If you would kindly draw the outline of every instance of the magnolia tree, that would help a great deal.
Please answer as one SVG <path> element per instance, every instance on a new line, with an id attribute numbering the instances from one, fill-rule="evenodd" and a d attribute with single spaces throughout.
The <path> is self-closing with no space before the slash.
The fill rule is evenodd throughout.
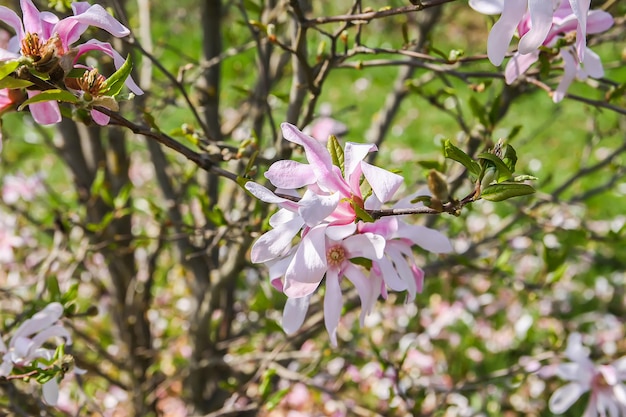
<path id="1" fill-rule="evenodd" d="M 227 416 L 523 415 L 626 416 L 626 253 L 625 249 L 626 3 L 614 0 L 414 0 L 313 2 L 260 0 L 152 2 L 147 0 L 88 2 L 18 0 L 0 5 L 0 102 L 3 125 L 0 173 L 0 414 L 22 416 Z"/>

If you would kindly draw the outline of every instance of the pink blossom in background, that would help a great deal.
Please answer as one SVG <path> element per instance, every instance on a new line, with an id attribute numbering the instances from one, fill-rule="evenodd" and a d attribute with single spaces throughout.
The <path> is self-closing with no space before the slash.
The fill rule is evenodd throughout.
<path id="1" fill-rule="evenodd" d="M 347 126 L 343 123 L 331 117 L 323 116 L 313 121 L 311 125 L 308 133 L 314 138 L 318 140 L 323 143 L 327 143 L 329 136 L 333 135 L 337 137 L 343 136 L 347 131 Z"/>
<path id="2" fill-rule="evenodd" d="M 583 417 L 605 416 L 617 417 L 626 415 L 626 357 L 621 358 L 607 365 L 596 365 L 589 358 L 589 349 L 582 345 L 582 336 L 578 333 L 572 333 L 568 338 L 565 356 L 571 361 L 557 365 L 556 375 L 569 383 L 558 389 L 552 395 L 549 402 L 549 410 L 557 415 L 563 413 L 568 409 L 584 394 L 589 392 L 589 401 Z"/>
<path id="3" fill-rule="evenodd" d="M 0 265 L 14 262 L 14 248 L 22 246 L 24 243 L 24 239 L 16 234 L 17 218 L 8 214 L 2 213 L 0 217 Z"/>
<path id="4" fill-rule="evenodd" d="M 37 175 L 27 176 L 21 173 L 14 175 L 7 174 L 3 177 L 2 192 L 2 200 L 9 205 L 14 204 L 21 199 L 25 201 L 32 201 L 37 196 L 44 192 L 44 188 L 41 175 Z"/>

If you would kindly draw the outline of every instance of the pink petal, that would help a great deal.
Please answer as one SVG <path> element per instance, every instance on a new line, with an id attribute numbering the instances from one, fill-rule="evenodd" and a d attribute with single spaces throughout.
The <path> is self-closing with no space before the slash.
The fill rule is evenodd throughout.
<path id="1" fill-rule="evenodd" d="M 305 320 L 308 309 L 309 308 L 310 296 L 295 298 L 288 298 L 283 311 L 282 322 L 282 327 L 286 334 L 290 335 L 299 330 Z"/>
<path id="2" fill-rule="evenodd" d="M 522 55 L 518 52 L 510 59 L 506 66 L 505 71 L 505 78 L 506 84 L 511 84 L 518 78 L 527 71 L 530 66 L 538 60 L 540 51 L 536 50 L 528 54 Z"/>
<path id="3" fill-rule="evenodd" d="M 62 118 L 57 101 L 44 101 L 46 102 L 41 102 L 29 104 L 29 109 L 35 122 L 41 125 L 48 125 L 58 123 L 62 120 Z M 31 98 L 40 93 L 40 91 L 27 90 L 28 97 Z"/>
<path id="4" fill-rule="evenodd" d="M 590 34 L 602 33 L 612 27 L 614 23 L 614 19 L 611 14 L 602 10 L 593 10 L 588 14 L 587 27 L 587 32 Z"/>
<path id="5" fill-rule="evenodd" d="M 116 37 L 124 37 L 130 35 L 130 30 L 124 26 L 112 16 L 101 6 L 97 4 L 94 4 L 86 10 L 72 17 L 66 18 L 79 22 L 81 25 L 97 27 L 106 31 Z"/>
<path id="6" fill-rule="evenodd" d="M 110 118 L 109 116 L 103 113 L 96 110 L 91 110 L 90 114 L 92 118 L 95 123 L 101 126 L 105 126 L 109 124 Z"/>
<path id="7" fill-rule="evenodd" d="M 42 28 L 39 10 L 36 7 L 31 0 L 22 0 L 20 1 L 22 12 L 24 28 L 25 32 L 35 33 L 42 34 Z"/>
<path id="8" fill-rule="evenodd" d="M 583 61 L 586 47 L 587 16 L 589 11 L 590 5 L 590 0 L 569 0 L 572 10 L 576 17 L 578 21 L 576 41 L 577 54 L 580 61 Z"/>
<path id="9" fill-rule="evenodd" d="M 531 28 L 520 40 L 518 49 L 521 54 L 527 54 L 533 52 L 542 45 L 548 34 L 552 26 L 553 10 L 552 1 L 548 0 L 528 0 L 528 7 L 530 14 L 530 18 L 532 23 Z"/>
<path id="10" fill-rule="evenodd" d="M 0 6 L 0 21 L 1 21 L 10 27 L 13 28 L 16 33 L 19 40 L 24 39 L 24 31 L 23 27 L 22 20 L 14 11 L 4 6 Z"/>
<path id="11" fill-rule="evenodd" d="M 526 10 L 527 4 L 527 0 L 506 0 L 504 6 L 502 14 L 500 18 L 493 27 L 488 38 L 488 56 L 491 62 L 495 65 L 501 64 L 507 51 L 517 25 L 522 18 Z"/>
<path id="12" fill-rule="evenodd" d="M 304 164 L 290 160 L 281 160 L 272 164 L 269 169 L 264 175 L 275 187 L 287 189 L 297 189 L 316 182 L 316 176 L 310 164 Z"/>
<path id="13" fill-rule="evenodd" d="M 329 271 L 326 277 L 326 291 L 324 297 L 324 318 L 325 326 L 330 337 L 331 346 L 337 346 L 337 336 L 336 334 L 343 306 L 343 299 L 338 277 L 336 271 Z"/>
<path id="14" fill-rule="evenodd" d="M 596 53 L 591 50 L 592 49 L 587 48 L 584 61 L 582 63 L 582 69 L 586 75 L 590 76 L 594 78 L 600 78 L 604 76 L 604 71 L 601 59 Z"/>
<path id="15" fill-rule="evenodd" d="M 561 55 L 563 59 L 564 65 L 564 73 L 562 78 L 557 88 L 552 95 L 553 102 L 557 103 L 561 101 L 565 96 L 567 90 L 576 77 L 577 71 L 577 63 L 574 57 L 566 50 L 562 50 Z"/>
<path id="16" fill-rule="evenodd" d="M 394 291 L 403 291 L 407 290 L 407 283 L 401 279 L 389 258 L 385 256 L 380 259 L 375 261 L 380 269 L 380 274 L 381 274 L 385 284 Z"/>

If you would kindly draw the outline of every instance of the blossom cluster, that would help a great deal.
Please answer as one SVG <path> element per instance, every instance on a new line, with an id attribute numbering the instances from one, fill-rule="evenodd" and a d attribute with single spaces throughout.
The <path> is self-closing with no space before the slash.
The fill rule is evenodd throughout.
<path id="1" fill-rule="evenodd" d="M 486 14 L 501 14 L 500 18 L 493 27 L 488 37 L 488 56 L 493 65 L 501 65 L 516 30 L 520 38 L 518 49 L 507 64 L 505 71 L 505 79 L 508 85 L 512 83 L 529 69 L 531 65 L 539 60 L 541 47 L 558 48 L 558 55 L 563 62 L 564 75 L 552 96 L 554 103 L 563 99 L 568 88 L 575 78 L 584 80 L 588 77 L 601 78 L 605 73 L 599 56 L 586 46 L 586 35 L 604 32 L 613 26 L 614 20 L 610 14 L 601 10 L 589 10 L 590 2 L 574 0 L 547 0 L 543 1 L 517 0 L 470 0 L 469 5 L 479 12 Z"/>
<path id="2" fill-rule="evenodd" d="M 35 365 L 40 368 L 53 372 L 57 371 L 66 372 L 63 370 L 54 368 L 52 362 L 55 356 L 55 350 L 44 347 L 44 344 L 54 338 L 62 339 L 65 345 L 72 345 L 72 339 L 70 333 L 59 322 L 65 309 L 59 302 L 52 302 L 24 322 L 16 329 L 7 346 L 0 336 L 0 377 L 7 377 L 11 375 L 15 368 L 20 369 Z M 48 376 L 43 386 L 43 396 L 48 405 L 56 405 L 60 388 L 56 376 Z M 75 368 L 75 372 L 80 373 L 84 371 Z"/>
<path id="3" fill-rule="evenodd" d="M 74 2 L 71 6 L 74 15 L 61 19 L 49 12 L 40 12 L 31 0 L 20 0 L 22 15 L 21 19 L 13 10 L 0 5 L 0 21 L 14 30 L 15 34 L 6 44 L 0 47 L 0 64 L 5 68 L 13 69 L 2 83 L 9 86 L 0 91 L 0 112 L 8 110 L 24 101 L 24 87 L 31 113 L 36 123 L 43 125 L 55 124 L 61 121 L 61 112 L 57 100 L 65 100 L 79 104 L 90 110 L 91 117 L 96 124 L 107 125 L 110 117 L 92 108 L 99 105 L 117 111 L 117 102 L 113 96 L 119 91 L 113 91 L 104 76 L 100 75 L 97 70 L 77 62 L 81 56 L 91 51 L 99 51 L 112 58 L 115 66 L 119 70 L 125 62 L 124 58 L 108 43 L 93 39 L 81 44 L 73 45 L 90 26 L 102 29 L 116 37 L 124 37 L 130 34 L 129 30 L 109 14 L 101 5 L 84 2 Z M 47 98 L 40 96 L 43 91 L 58 91 L 59 89 L 72 93 L 69 97 L 60 95 Z M 142 94 L 141 90 L 130 77 L 124 82 L 134 94 Z"/>
<path id="4" fill-rule="evenodd" d="M 297 331 L 304 321 L 311 296 L 325 281 L 324 306 L 325 325 L 333 345 L 337 344 L 336 334 L 343 304 L 341 281 L 345 277 L 355 286 L 361 301 L 361 322 L 372 309 L 379 296 L 386 297 L 388 288 L 394 291 L 407 291 L 410 302 L 422 288 L 424 275 L 414 260 L 412 248 L 415 244 L 433 253 L 445 253 L 453 250 L 449 241 L 441 232 L 421 226 L 409 224 L 396 217 L 385 217 L 375 220 L 368 215 L 368 211 L 381 208 L 382 204 L 390 201 L 403 182 L 403 177 L 365 162 L 365 157 L 376 149 L 376 145 L 347 142 L 343 150 L 333 138 L 328 143 L 332 153 L 319 141 L 303 133 L 291 124 L 283 123 L 281 127 L 285 139 L 303 147 L 308 163 L 286 160 L 276 161 L 264 175 L 277 190 L 273 192 L 258 183 L 247 182 L 245 188 L 261 201 L 277 204 L 281 208 L 270 218 L 269 223 L 272 228 L 255 242 L 251 250 L 251 261 L 268 265 L 272 284 L 288 296 L 283 316 L 283 328 L 288 334 Z M 364 193 L 362 189 L 367 183 L 370 189 Z M 292 243 L 299 234 L 299 242 Z"/>

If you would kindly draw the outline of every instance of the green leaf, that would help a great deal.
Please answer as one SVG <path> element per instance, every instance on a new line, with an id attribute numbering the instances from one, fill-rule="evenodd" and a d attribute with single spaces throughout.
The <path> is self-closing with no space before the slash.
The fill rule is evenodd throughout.
<path id="1" fill-rule="evenodd" d="M 350 202 L 353 208 L 358 219 L 362 220 L 365 222 L 374 222 L 374 218 L 365 210 L 362 208 L 352 200 L 350 200 Z"/>
<path id="2" fill-rule="evenodd" d="M 205 214 L 207 216 L 207 220 L 211 222 L 214 225 L 218 227 L 227 225 L 227 221 L 222 211 L 219 207 L 215 206 L 212 210 L 206 211 Z"/>
<path id="3" fill-rule="evenodd" d="M 269 411 L 270 411 L 275 408 L 291 389 L 291 387 L 287 387 L 287 388 L 282 389 L 275 393 L 270 396 L 264 403 L 264 408 L 265 408 Z"/>
<path id="4" fill-rule="evenodd" d="M 12 60 L 10 61 L 4 61 L 0 62 L 0 80 L 3 79 L 12 73 L 19 67 L 20 63 L 16 60 Z"/>
<path id="5" fill-rule="evenodd" d="M 479 164 L 475 162 L 472 158 L 463 151 L 451 143 L 450 140 L 445 140 L 443 149 L 445 157 L 456 161 L 460 163 L 467 168 L 467 169 L 473 176 L 477 178 L 480 176 L 481 170 Z"/>
<path id="6" fill-rule="evenodd" d="M 42 92 L 30 98 L 25 101 L 19 106 L 18 111 L 21 111 L 25 107 L 30 104 L 49 101 L 60 101 L 65 102 L 76 103 L 80 100 L 71 93 L 67 91 L 58 89 L 53 89 L 49 90 L 43 91 Z"/>
<path id="7" fill-rule="evenodd" d="M 0 80 L 0 88 L 2 89 L 6 88 L 11 89 L 19 89 L 28 87 L 34 84 L 26 80 L 18 79 L 8 76 Z"/>
<path id="8" fill-rule="evenodd" d="M 333 134 L 329 136 L 327 144 L 327 148 L 331 156 L 332 161 L 334 165 L 338 166 L 341 170 L 342 173 L 344 173 L 344 167 L 345 163 L 344 156 L 344 152 L 342 147 L 338 140 Z"/>
<path id="9" fill-rule="evenodd" d="M 479 159 L 487 160 L 495 165 L 498 172 L 497 181 L 499 182 L 508 180 L 512 178 L 513 174 L 509 168 L 499 157 L 494 154 L 486 152 L 484 152 L 477 155 Z"/>
<path id="10" fill-rule="evenodd" d="M 132 63 L 129 55 L 123 65 L 104 82 L 102 88 L 100 91 L 100 95 L 110 96 L 114 97 L 118 95 L 122 89 L 127 78 L 129 77 L 132 70 Z"/>
<path id="11" fill-rule="evenodd" d="M 504 150 L 502 160 L 512 173 L 514 174 L 517 161 L 518 160 L 517 155 L 515 150 L 511 145 L 507 144 L 505 145 L 504 146 Z"/>
<path id="12" fill-rule="evenodd" d="M 58 281 L 56 277 L 57 276 L 50 276 L 46 278 L 46 286 L 50 296 L 50 300 L 53 301 L 58 301 L 60 298 L 60 289 Z"/>
<path id="13" fill-rule="evenodd" d="M 489 201 L 499 202 L 510 198 L 532 194 L 536 191 L 532 186 L 527 184 L 511 182 L 503 182 L 501 183 L 494 184 L 483 189 L 480 197 Z"/>

